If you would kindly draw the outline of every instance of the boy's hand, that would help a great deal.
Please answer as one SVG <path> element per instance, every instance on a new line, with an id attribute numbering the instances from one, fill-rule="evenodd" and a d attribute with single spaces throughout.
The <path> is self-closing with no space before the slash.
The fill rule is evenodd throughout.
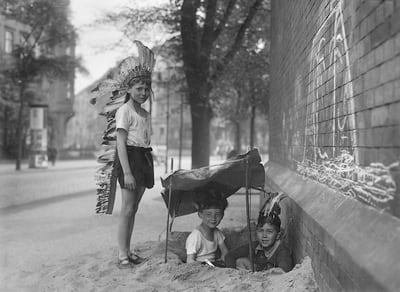
<path id="1" fill-rule="evenodd" d="M 274 274 L 278 275 L 280 274 L 284 274 L 285 272 L 284 270 L 278 267 L 274 268 L 276 267 L 272 268 L 271 268 L 266 271 L 270 274 Z"/>
<path id="2" fill-rule="evenodd" d="M 215 261 L 214 264 L 216 267 L 225 268 L 226 266 L 225 262 L 221 259 L 219 259 Z"/>
<path id="3" fill-rule="evenodd" d="M 124 174 L 124 187 L 129 190 L 133 191 L 136 187 L 136 183 L 135 179 L 131 173 L 126 173 L 128 174 Z"/>

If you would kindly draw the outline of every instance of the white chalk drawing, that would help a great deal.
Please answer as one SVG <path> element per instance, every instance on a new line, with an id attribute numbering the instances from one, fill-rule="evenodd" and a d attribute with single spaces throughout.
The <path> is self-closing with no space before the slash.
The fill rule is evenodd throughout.
<path id="1" fill-rule="evenodd" d="M 390 171 L 399 166 L 398 162 L 385 166 L 380 163 L 372 163 L 367 167 L 360 166 L 357 148 L 357 135 L 354 109 L 353 86 L 350 67 L 349 51 L 346 36 L 342 10 L 342 0 L 332 0 L 329 7 L 329 14 L 323 22 L 313 39 L 311 48 L 309 78 L 303 146 L 303 154 L 302 161 L 297 161 L 297 171 L 305 177 L 311 178 L 316 180 L 370 205 L 380 209 L 390 209 L 389 203 L 394 199 L 396 193 L 396 184 Z"/>
<path id="2" fill-rule="evenodd" d="M 367 204 L 375 207 L 379 209 L 386 209 L 389 207 L 388 203 L 393 200 L 396 194 L 396 184 L 390 172 L 399 167 L 399 161 L 387 166 L 380 163 L 371 163 L 371 165 L 366 167 L 360 167 L 354 161 L 354 157 L 343 149 L 341 154 L 335 158 L 323 160 L 319 163 L 315 163 L 311 161 L 307 161 L 307 163 L 299 163 L 296 170 L 305 177 L 314 179 L 320 182 L 328 185 L 344 194 L 355 198 Z"/>
<path id="3" fill-rule="evenodd" d="M 309 74 L 309 90 L 307 100 L 307 108 L 303 159 L 307 159 L 317 162 L 320 158 L 326 159 L 327 155 L 334 157 L 343 150 L 349 151 L 358 160 L 356 147 L 357 143 L 354 108 L 353 89 L 353 85 L 351 75 L 349 53 L 344 26 L 341 1 L 331 1 L 330 13 L 318 30 L 313 40 L 311 51 L 310 69 Z M 320 145 L 330 146 L 326 150 L 321 149 Z M 306 152 L 311 150 L 311 154 Z"/>

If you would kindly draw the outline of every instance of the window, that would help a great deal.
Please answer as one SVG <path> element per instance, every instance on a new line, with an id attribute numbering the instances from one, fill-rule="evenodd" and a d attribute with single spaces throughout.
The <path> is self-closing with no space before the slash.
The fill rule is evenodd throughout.
<path id="1" fill-rule="evenodd" d="M 69 99 L 72 97 L 71 92 L 71 83 L 67 83 L 66 88 L 67 92 L 66 93 L 66 98 Z"/>
<path id="2" fill-rule="evenodd" d="M 66 53 L 65 51 L 66 55 L 67 55 L 71 56 L 72 55 L 72 51 L 71 47 L 67 47 L 66 49 Z"/>
<path id="3" fill-rule="evenodd" d="M 29 35 L 27 32 L 20 32 L 20 44 L 23 45 L 24 45 L 28 43 L 28 39 Z"/>
<path id="4" fill-rule="evenodd" d="M 35 57 L 39 57 L 41 54 L 41 49 L 40 45 L 36 44 L 34 48 L 34 53 Z"/>
<path id="5" fill-rule="evenodd" d="M 14 39 L 14 33 L 12 31 L 6 30 L 5 33 L 5 49 L 4 47 L 5 53 L 11 53 L 13 49 Z"/>
<path id="6" fill-rule="evenodd" d="M 5 4 L 5 13 L 8 14 L 12 14 L 14 8 L 15 8 L 11 3 L 7 2 Z"/>
<path id="7" fill-rule="evenodd" d="M 42 52 L 43 50 L 45 51 L 45 55 L 48 56 L 54 56 L 54 48 L 47 45 L 46 47 L 45 45 L 43 49 L 42 47 Z"/>

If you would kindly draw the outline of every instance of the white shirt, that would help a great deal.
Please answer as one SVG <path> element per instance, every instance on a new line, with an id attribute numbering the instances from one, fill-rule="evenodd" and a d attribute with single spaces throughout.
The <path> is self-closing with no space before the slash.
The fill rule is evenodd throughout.
<path id="1" fill-rule="evenodd" d="M 151 125 L 150 120 L 150 115 L 147 111 L 143 109 L 143 114 L 139 114 L 135 109 L 132 100 L 129 100 L 117 110 L 115 117 L 116 123 L 116 129 L 124 129 L 128 132 L 126 145 L 132 146 L 143 147 L 150 147 Z"/>
<path id="2" fill-rule="evenodd" d="M 186 241 L 186 250 L 187 254 L 196 254 L 196 261 L 202 262 L 206 259 L 211 261 L 215 261 L 215 254 L 219 245 L 223 243 L 225 239 L 225 237 L 221 231 L 217 227 L 214 231 L 214 236 L 213 241 L 208 241 L 198 229 L 194 229 L 188 237 Z"/>

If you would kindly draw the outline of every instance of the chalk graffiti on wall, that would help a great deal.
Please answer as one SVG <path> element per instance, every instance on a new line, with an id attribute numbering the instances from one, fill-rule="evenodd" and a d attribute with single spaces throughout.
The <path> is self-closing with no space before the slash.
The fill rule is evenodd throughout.
<path id="1" fill-rule="evenodd" d="M 297 167 L 297 171 L 305 177 L 311 178 L 328 185 L 333 188 L 338 190 L 344 194 L 355 198 L 367 204 L 375 207 L 379 209 L 387 209 L 389 206 L 389 202 L 393 200 L 396 193 L 396 184 L 391 174 L 391 170 L 399 167 L 399 161 L 387 166 L 380 163 L 372 163 L 366 167 L 361 167 L 354 162 L 354 156 L 349 154 L 345 149 L 340 155 L 331 159 L 324 159 L 319 163 L 315 163 L 309 160 L 302 163 L 298 163 Z"/>
<path id="2" fill-rule="evenodd" d="M 331 4 L 330 13 L 317 32 L 312 42 L 309 78 L 309 89 L 307 99 L 307 106 L 304 149 L 303 159 L 309 159 L 315 162 L 322 158 L 335 157 L 337 153 L 344 149 L 353 154 L 357 162 L 357 151 L 355 146 L 357 145 L 354 109 L 353 86 L 351 75 L 349 53 L 345 31 L 342 10 L 342 1 L 333 1 Z M 320 145 L 329 146 L 323 149 Z"/>
<path id="3" fill-rule="evenodd" d="M 372 163 L 366 167 L 360 166 L 358 161 L 356 125 L 354 109 L 353 88 L 350 66 L 349 51 L 346 36 L 342 10 L 343 4 L 341 0 L 335 0 L 330 3 L 329 14 L 319 28 L 313 40 L 311 49 L 308 91 L 307 97 L 305 127 L 303 145 L 303 152 L 301 161 L 297 161 L 297 171 L 305 177 L 314 179 L 379 209 L 388 209 L 390 203 L 396 195 L 396 184 L 390 171 L 399 166 L 398 162 L 386 166 L 380 163 Z"/>

